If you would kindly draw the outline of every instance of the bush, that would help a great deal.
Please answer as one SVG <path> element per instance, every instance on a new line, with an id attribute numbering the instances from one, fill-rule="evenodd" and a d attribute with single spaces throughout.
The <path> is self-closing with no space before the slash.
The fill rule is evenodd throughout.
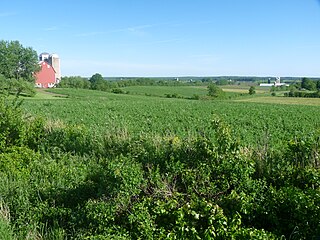
<path id="1" fill-rule="evenodd" d="M 284 96 L 289 97 L 295 97 L 312 98 L 320 98 L 320 91 L 312 92 L 300 91 L 294 90 L 290 90 L 290 92 L 284 94 Z"/>
<path id="2" fill-rule="evenodd" d="M 34 84 L 24 80 L 24 79 L 21 78 L 17 80 L 18 79 L 7 79 L 2 75 L 0 73 L 0 93 L 5 94 L 3 95 L 13 94 L 17 96 L 22 95 L 31 97 L 35 96 L 36 92 L 35 89 Z"/>
<path id="3" fill-rule="evenodd" d="M 252 85 L 249 89 L 249 95 L 254 95 L 256 93 L 254 85 L 253 87 Z"/>
<path id="4" fill-rule="evenodd" d="M 115 88 L 111 90 L 112 93 L 119 94 L 125 94 L 126 92 L 119 88 Z"/>
<path id="5" fill-rule="evenodd" d="M 213 84 L 209 84 L 208 87 L 208 95 L 214 98 L 220 98 L 225 96 L 225 94 L 222 89 L 217 86 L 218 85 L 211 83 Z"/>

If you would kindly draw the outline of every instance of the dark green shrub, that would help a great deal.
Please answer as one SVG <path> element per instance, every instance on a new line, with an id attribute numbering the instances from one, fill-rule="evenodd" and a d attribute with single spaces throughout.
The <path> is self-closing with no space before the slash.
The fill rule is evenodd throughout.
<path id="1" fill-rule="evenodd" d="M 207 88 L 208 88 L 208 95 L 214 98 L 221 98 L 225 97 L 225 94 L 222 89 L 215 84 L 214 83 L 210 83 L 212 84 L 209 84 Z"/>
<path id="2" fill-rule="evenodd" d="M 119 88 L 115 88 L 111 90 L 112 93 L 119 94 L 125 94 L 126 92 Z"/>
<path id="3" fill-rule="evenodd" d="M 198 100 L 200 99 L 200 96 L 198 94 L 194 94 L 191 98 L 191 99 Z"/>
<path id="4" fill-rule="evenodd" d="M 24 139 L 26 132 L 26 125 L 23 119 L 23 113 L 19 107 L 21 103 L 18 99 L 13 100 L 9 100 L 2 97 L 0 99 L 0 150 L 5 148 L 8 146 L 19 145 L 19 146 L 23 144 Z"/>
<path id="5" fill-rule="evenodd" d="M 250 94 L 248 95 L 254 95 L 256 93 L 254 85 L 253 87 L 252 85 L 249 89 L 248 93 Z"/>
<path id="6" fill-rule="evenodd" d="M 288 147 L 286 152 L 285 155 L 286 159 L 296 166 L 297 167 L 303 167 L 307 166 L 318 167 L 320 166 L 319 151 L 320 153 L 320 136 L 316 133 L 305 136 L 297 137 L 293 140 L 292 140 L 288 143 Z"/>

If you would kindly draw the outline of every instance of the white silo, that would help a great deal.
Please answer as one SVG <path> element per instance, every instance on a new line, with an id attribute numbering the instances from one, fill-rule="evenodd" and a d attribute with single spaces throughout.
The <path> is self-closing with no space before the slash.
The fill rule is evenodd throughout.
<path id="1" fill-rule="evenodd" d="M 49 58 L 49 62 L 50 64 L 54 69 L 56 73 L 55 75 L 56 77 L 56 83 L 59 83 L 61 79 L 60 61 L 60 59 L 58 55 L 56 54 L 51 54 Z"/>

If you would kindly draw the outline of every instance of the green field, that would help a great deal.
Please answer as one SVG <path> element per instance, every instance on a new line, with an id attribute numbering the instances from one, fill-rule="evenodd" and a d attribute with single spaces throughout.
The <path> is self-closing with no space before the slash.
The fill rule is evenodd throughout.
<path id="1" fill-rule="evenodd" d="M 130 95 L 141 95 L 157 97 L 177 98 L 196 99 L 206 99 L 208 94 L 207 86 L 131 86 L 127 87 L 120 88 L 125 92 Z M 240 88 L 236 86 L 224 86 L 223 89 L 226 95 L 226 98 L 234 98 L 239 97 L 248 93 L 248 87 L 244 88 L 244 87 Z M 258 93 L 266 93 L 263 91 L 259 90 Z"/>
<path id="2" fill-rule="evenodd" d="M 95 131 L 105 131 L 117 129 L 123 129 L 133 134 L 195 136 L 209 125 L 213 115 L 219 116 L 231 125 L 236 137 L 248 145 L 257 144 L 265 138 L 266 134 L 270 135 L 269 141 L 276 145 L 288 140 L 298 134 L 306 134 L 319 126 L 320 120 L 320 110 L 319 100 L 313 99 L 302 99 L 299 104 L 293 105 L 292 100 L 297 104 L 297 99 L 278 97 L 269 97 L 259 96 L 240 99 L 219 101 L 205 101 L 178 99 L 171 99 L 138 95 L 116 94 L 87 90 L 56 89 L 52 92 L 70 96 L 65 99 L 60 97 L 55 100 L 50 99 L 41 101 L 35 100 L 26 100 L 23 106 L 30 113 L 44 116 L 51 119 L 59 119 L 69 124 L 82 124 Z M 159 88 L 161 93 L 165 88 L 154 87 L 154 92 Z M 142 92 L 153 87 L 142 87 Z M 315 102 L 314 106 L 308 106 L 310 102 Z M 187 96 L 190 90 L 189 88 L 184 95 Z M 186 88 L 178 87 L 179 91 Z"/>
<path id="3" fill-rule="evenodd" d="M 203 96 L 207 95 L 207 91 L 206 87 L 202 86 L 131 86 L 122 88 L 126 91 L 129 91 L 129 94 L 135 94 L 151 96 L 165 97 L 166 95 L 171 94 L 169 95 L 175 94 L 178 96 L 186 98 L 191 97 L 195 95 Z"/>
<path id="4" fill-rule="evenodd" d="M 260 96 L 261 97 L 257 97 L 245 99 L 240 99 L 236 101 L 243 102 L 263 103 L 277 104 L 298 105 L 307 105 L 320 106 L 320 99 L 318 98 L 294 98 L 282 97 Z"/>
<path id="5" fill-rule="evenodd" d="M 170 95 L 175 94 L 179 97 L 184 98 L 191 98 L 195 95 L 202 97 L 207 96 L 208 93 L 207 86 L 131 86 L 127 87 L 120 88 L 129 93 L 130 94 L 134 94 L 150 96 L 165 97 L 169 94 Z M 231 96 L 243 94 L 247 94 L 249 87 L 246 85 L 226 85 L 221 87 L 225 92 Z M 257 87 L 256 92 L 258 94 L 264 94 L 269 93 L 270 89 L 266 88 Z"/>
<path id="6" fill-rule="evenodd" d="M 125 88 L 129 93 L 123 94 L 81 89 L 50 89 L 50 93 L 40 89 L 34 98 L 24 98 L 21 106 L 10 99 L 0 98 L 0 226 L 0 235 L 5 239 L 46 239 L 53 240 L 76 239 L 257 239 L 317 239 L 320 234 L 320 173 L 319 169 L 320 139 L 320 104 L 314 99 L 291 99 L 278 96 L 272 98 L 267 90 L 251 96 L 244 92 L 248 89 L 242 86 L 229 87 L 230 97 L 220 100 L 207 98 L 205 87 L 164 87 L 156 86 L 140 87 L 136 86 Z M 180 98 L 167 98 L 165 94 L 180 94 Z M 198 100 L 190 98 L 196 93 L 204 97 Z"/>

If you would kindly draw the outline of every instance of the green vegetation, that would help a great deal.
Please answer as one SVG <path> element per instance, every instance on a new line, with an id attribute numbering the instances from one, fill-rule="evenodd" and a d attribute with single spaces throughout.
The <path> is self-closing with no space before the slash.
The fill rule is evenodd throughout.
<path id="1" fill-rule="evenodd" d="M 312 79 L 307 78 L 303 77 L 305 78 L 302 78 L 301 83 L 297 83 L 291 86 L 290 87 L 290 91 L 285 93 L 284 96 L 289 97 L 309 98 L 320 98 L 320 80 L 316 81 L 310 80 Z"/>
<path id="2" fill-rule="evenodd" d="M 265 104 L 266 103 L 271 104 L 294 105 L 305 105 L 320 106 L 320 99 L 314 98 L 289 98 L 279 97 L 261 96 L 257 96 L 253 98 L 247 98 L 237 99 L 234 101 L 239 102 L 246 102 L 257 103 L 261 103 Z M 273 91 L 274 95 L 276 94 Z M 275 106 L 276 108 L 278 107 L 276 106 Z"/>
<path id="3" fill-rule="evenodd" d="M 63 119 L 66 124 L 82 124 L 97 132 L 104 131 L 108 129 L 123 129 L 131 134 L 142 134 L 157 135 L 161 134 L 176 135 L 183 137 L 194 136 L 203 131 L 203 127 L 210 121 L 213 113 L 218 115 L 231 125 L 236 137 L 241 140 L 244 145 L 258 145 L 269 131 L 268 138 L 272 144 L 281 148 L 284 141 L 288 140 L 297 133 L 306 134 L 314 129 L 320 118 L 315 112 L 319 111 L 320 101 L 310 103 L 318 106 L 290 105 L 292 98 L 258 96 L 251 98 L 242 98 L 233 100 L 213 101 L 193 101 L 181 99 L 171 99 L 137 95 L 122 95 L 90 90 L 72 89 L 53 89 L 52 91 L 69 97 L 67 99 L 57 98 L 59 100 L 29 100 L 24 102 L 25 110 L 31 113 L 55 120 Z M 267 102 L 276 103 L 285 103 L 280 105 L 262 104 Z M 301 103 L 311 104 L 302 99 Z M 260 102 L 261 104 L 254 103 L 254 101 Z M 298 98 L 295 103 L 299 102 Z"/>
<path id="4" fill-rule="evenodd" d="M 309 98 L 320 98 L 320 91 L 314 92 L 297 91 L 291 91 L 287 93 L 285 93 L 286 98 L 287 97 L 292 97 Z"/>
<path id="5" fill-rule="evenodd" d="M 15 95 L 19 96 L 20 95 L 32 97 L 35 96 L 36 92 L 34 86 L 34 84 L 23 80 L 24 79 L 8 79 L 4 77 L 4 76 L 0 74 L 0 94 L 5 95 Z"/>
<path id="6" fill-rule="evenodd" d="M 224 98 L 225 96 L 225 94 L 223 90 L 215 84 L 209 84 L 208 87 L 208 95 L 214 98 Z"/>
<path id="7" fill-rule="evenodd" d="M 1 40 L 0 43 L 0 94 L 11 94 L 31 96 L 35 96 L 34 83 L 34 73 L 39 70 L 38 59 L 36 52 L 31 48 L 26 48 L 21 45 L 18 41 L 5 41 Z"/>
<path id="8" fill-rule="evenodd" d="M 173 239 L 270 239 L 291 238 L 308 239 L 319 235 L 320 200 L 318 196 L 320 175 L 318 168 L 319 140 L 318 128 L 319 116 L 313 113 L 320 110 L 318 106 L 260 104 L 247 101 L 279 102 L 287 99 L 279 97 L 267 97 L 261 93 L 252 98 L 245 97 L 229 100 L 209 101 L 191 101 L 187 99 L 194 94 L 204 97 L 211 89 L 199 86 L 132 86 L 111 89 L 111 93 L 91 90 L 73 89 L 52 89 L 50 94 L 39 91 L 35 99 L 25 99 L 22 112 L 17 101 L 12 102 L 4 99 L 1 103 L 4 118 L 0 124 L 2 131 L 0 138 L 1 153 L 0 168 L 1 177 L 0 190 L 1 196 L 0 233 L 7 239 L 21 239 L 41 237 L 47 239 L 95 239 L 140 239 L 166 238 Z M 244 92 L 244 88 L 224 86 L 225 89 Z M 165 99 L 166 94 L 175 95 L 177 99 Z"/>
<path id="9" fill-rule="evenodd" d="M 320 82 L 320 81 L 316 82 L 304 77 L 305 78 L 302 78 L 301 84 L 301 88 L 312 91 L 314 91 L 318 88 L 316 87 L 320 84 L 318 82 Z"/>
<path id="10" fill-rule="evenodd" d="M 205 86 L 131 86 L 127 87 L 122 88 L 130 94 L 136 94 L 149 96 L 164 97 L 165 97 L 169 95 L 176 95 L 177 97 L 184 98 L 191 98 L 196 95 L 200 96 L 198 97 L 203 97 L 207 95 L 208 91 Z"/>
<path id="11" fill-rule="evenodd" d="M 256 87 L 252 86 L 250 87 L 248 93 L 249 91 L 249 95 L 252 95 L 256 93 L 255 88 Z"/>
<path id="12" fill-rule="evenodd" d="M 34 72 L 37 72 L 39 69 L 37 53 L 33 49 L 29 47 L 25 48 L 17 41 L 6 41 L 0 40 L 0 73 L 7 79 L 15 79 L 17 80 L 22 79 L 29 82 L 34 83 Z"/>
<path id="13" fill-rule="evenodd" d="M 89 80 L 79 77 L 65 77 L 58 86 L 62 89 L 38 90 L 34 98 L 23 97 L 24 101 L 20 101 L 19 95 L 31 96 L 36 93 L 32 87 L 36 53 L 30 48 L 24 48 L 17 42 L 0 41 L 0 239 L 190 239 L 317 239 L 320 235 L 320 136 L 319 99 L 288 99 L 281 96 L 289 89 L 271 89 L 275 96 L 257 87 L 257 92 L 253 83 L 242 85 L 225 77 L 201 79 L 197 81 L 188 78 L 184 82 L 144 78 L 107 81 L 97 72 Z M 290 88 L 289 95 L 293 91 L 315 91 L 319 84 L 306 78 Z"/>
<path id="14" fill-rule="evenodd" d="M 90 82 L 86 79 L 79 76 L 72 76 L 70 77 L 62 77 L 62 79 L 60 83 L 57 85 L 61 88 L 75 88 L 90 89 L 91 85 L 91 82 Z"/>
<path id="15" fill-rule="evenodd" d="M 192 101 L 185 99 L 171 99 L 138 95 L 116 94 L 90 90 L 54 89 L 55 94 L 66 94 L 69 98 L 43 99 L 25 99 L 22 112 L 18 101 L 1 100 L 0 109 L 4 115 L 0 122 L 1 133 L 0 182 L 1 203 L 0 208 L 0 233 L 8 239 L 167 239 L 311 239 L 320 235 L 319 221 L 320 217 L 320 177 L 318 156 L 320 139 L 317 130 L 320 118 L 314 112 L 319 110 L 319 106 L 277 105 L 227 101 Z M 26 115 L 26 110 L 33 115 Z"/>
<path id="16" fill-rule="evenodd" d="M 63 77 L 61 81 L 58 85 L 59 88 L 75 88 L 90 89 L 102 91 L 106 91 L 110 92 L 114 89 L 117 89 L 125 87 L 136 86 L 178 86 L 193 85 L 197 84 L 197 85 L 201 84 L 200 82 L 194 83 L 189 81 L 187 82 L 173 81 L 172 79 L 168 81 L 166 78 L 162 79 L 138 78 L 128 78 L 113 80 L 108 80 L 98 73 L 96 73 L 90 77 L 90 79 L 83 78 L 78 76 Z"/>

